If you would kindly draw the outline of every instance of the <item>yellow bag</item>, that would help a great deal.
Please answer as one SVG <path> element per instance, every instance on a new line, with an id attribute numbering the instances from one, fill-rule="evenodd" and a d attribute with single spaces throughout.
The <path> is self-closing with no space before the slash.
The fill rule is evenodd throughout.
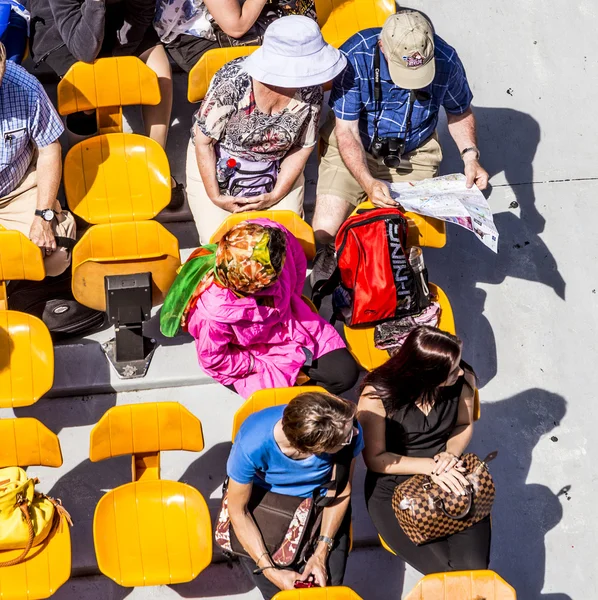
<path id="1" fill-rule="evenodd" d="M 63 516 L 72 524 L 69 514 L 61 507 L 60 502 L 35 491 L 35 485 L 39 480 L 28 478 L 26 472 L 21 468 L 15 467 L 0 468 L 0 551 L 8 550 L 23 549 L 23 553 L 17 558 L 6 563 L 0 563 L 0 566 L 8 566 L 22 562 L 31 548 L 44 542 L 52 532 L 60 523 Z"/>

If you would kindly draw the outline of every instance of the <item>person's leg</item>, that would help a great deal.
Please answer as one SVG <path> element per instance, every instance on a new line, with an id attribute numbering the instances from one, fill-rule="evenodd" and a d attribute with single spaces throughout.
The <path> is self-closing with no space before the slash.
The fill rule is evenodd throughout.
<path id="1" fill-rule="evenodd" d="M 271 600 L 280 590 L 266 578 L 263 574 L 257 575 L 253 574 L 253 570 L 255 570 L 256 566 L 253 560 L 245 557 L 240 557 L 239 560 L 241 565 L 247 574 L 254 582 L 265 600 Z"/>
<path id="2" fill-rule="evenodd" d="M 353 387 L 356 383 L 359 376 L 359 369 L 357 364 L 352 356 L 346 348 L 341 348 L 323 355 L 314 361 L 312 366 L 307 368 L 302 368 L 310 379 L 310 384 L 315 385 L 320 385 L 332 394 L 339 395 Z"/>
<path id="3" fill-rule="evenodd" d="M 480 570 L 487 569 L 490 559 L 491 531 L 491 522 L 489 516 L 467 529 L 451 536 L 447 539 L 449 551 L 449 560 L 450 570 L 456 571 L 467 570 Z"/>
<path id="4" fill-rule="evenodd" d="M 211 201 L 202 182 L 198 167 L 193 143 L 190 141 L 188 146 L 186 166 L 186 179 L 187 185 L 186 189 L 189 206 L 194 218 L 201 244 L 205 244 L 209 243 L 210 238 L 224 220 L 231 214 L 217 206 Z"/>
<path id="5" fill-rule="evenodd" d="M 303 218 L 304 214 L 303 206 L 305 186 L 305 178 L 303 173 L 301 173 L 286 196 L 277 204 L 271 207 L 272 209 L 287 210 L 294 212 Z"/>
<path id="6" fill-rule="evenodd" d="M 167 52 L 177 64 L 181 68 L 188 73 L 208 50 L 219 48 L 218 42 L 185 34 L 181 34 L 171 42 L 165 45 Z"/>
<path id="7" fill-rule="evenodd" d="M 159 104 L 154 106 L 148 105 L 142 107 L 143 120 L 146 134 L 165 148 L 169 129 L 173 95 L 172 74 L 168 57 L 164 48 L 160 43 L 142 53 L 139 57 L 149 67 L 155 72 L 158 77 L 158 81 L 161 95 L 161 100 Z"/>
<path id="8" fill-rule="evenodd" d="M 377 497 L 378 492 L 368 499 L 367 504 L 368 512 L 376 529 L 386 543 L 395 553 L 401 559 L 424 575 L 437 572 L 442 572 L 450 570 L 448 556 L 449 551 L 447 541 L 443 540 L 419 546 L 413 543 L 404 532 L 397 521 L 391 502 L 393 492 L 389 490 L 388 497 Z"/>
<path id="9" fill-rule="evenodd" d="M 13 10 L 11 12 L 8 26 L 2 40 L 5 46 L 6 50 L 7 59 L 15 62 L 20 65 L 24 57 L 27 44 L 28 26 L 27 21 L 19 14 Z"/>
<path id="10" fill-rule="evenodd" d="M 350 543 L 350 533 L 352 513 L 350 505 L 337 533 L 332 549 L 328 558 L 328 584 L 332 586 L 338 586 L 342 585 L 344 578 L 349 551 Z"/>
<path id="11" fill-rule="evenodd" d="M 21 183 L 10 195 L 0 199 L 0 225 L 6 229 L 19 231 L 28 238 L 35 215 L 35 211 L 37 204 L 37 182 L 36 172 L 34 168 L 26 174 Z M 57 276 L 64 272 L 71 262 L 71 252 L 63 247 L 58 247 L 52 254 L 43 257 L 47 276 Z M 69 213 L 62 210 L 57 199 L 53 208 L 56 213 L 56 218 L 53 222 L 54 235 L 75 239 L 75 232 L 76 226 L 73 216 Z"/>

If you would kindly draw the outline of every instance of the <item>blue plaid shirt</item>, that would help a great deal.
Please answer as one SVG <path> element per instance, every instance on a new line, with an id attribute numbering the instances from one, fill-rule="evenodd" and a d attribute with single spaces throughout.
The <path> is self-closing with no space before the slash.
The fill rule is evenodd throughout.
<path id="1" fill-rule="evenodd" d="M 7 60 L 5 73 L 0 84 L 0 197 L 10 194 L 19 184 L 29 167 L 36 148 L 46 146 L 57 140 L 64 130 L 62 122 L 42 86 L 37 79 L 21 67 Z"/>
<path id="2" fill-rule="evenodd" d="M 338 119 L 350 121 L 359 120 L 359 129 L 364 148 L 369 151 L 374 135 L 374 121 L 377 115 L 374 97 L 374 62 L 375 48 L 379 40 L 381 28 L 372 28 L 357 33 L 340 47 L 347 57 L 348 65 L 344 72 L 335 78 L 329 103 Z M 413 110 L 411 129 L 406 138 L 406 152 L 413 151 L 429 138 L 436 129 L 440 107 L 443 106 L 448 113 L 457 115 L 462 114 L 469 108 L 473 96 L 468 84 L 464 68 L 455 50 L 435 34 L 435 55 L 436 73 L 433 82 L 421 91 L 429 93 L 429 99 L 423 101 L 416 99 Z M 405 137 L 407 114 L 410 92 L 395 85 L 391 79 L 386 58 L 380 52 L 380 68 L 382 92 L 380 117 L 378 127 L 380 137 Z"/>

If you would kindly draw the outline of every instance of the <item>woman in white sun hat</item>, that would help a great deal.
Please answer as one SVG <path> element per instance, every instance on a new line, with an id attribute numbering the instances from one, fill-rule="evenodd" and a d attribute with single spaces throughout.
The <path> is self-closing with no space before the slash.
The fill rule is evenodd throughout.
<path id="1" fill-rule="evenodd" d="M 323 97 L 322 85 L 331 80 L 345 68 L 346 60 L 342 54 L 324 41 L 317 23 L 304 16 L 286 16 L 272 23 L 266 31 L 262 46 L 249 56 L 231 61 L 215 74 L 207 94 L 194 118 L 187 158 L 187 195 L 202 244 L 207 243 L 212 234 L 230 213 L 274 208 L 291 210 L 303 216 L 304 167 L 318 139 L 318 126 Z"/>

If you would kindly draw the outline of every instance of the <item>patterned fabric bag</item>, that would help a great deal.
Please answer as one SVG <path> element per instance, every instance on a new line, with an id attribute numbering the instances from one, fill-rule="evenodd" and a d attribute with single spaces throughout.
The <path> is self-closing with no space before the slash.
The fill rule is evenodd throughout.
<path id="1" fill-rule="evenodd" d="M 274 188 L 276 183 L 280 164 L 278 160 L 272 161 L 252 161 L 233 156 L 225 151 L 219 144 L 216 149 L 217 160 L 227 160 L 232 157 L 237 161 L 237 166 L 233 173 L 224 181 L 219 183 L 221 193 L 235 197 L 252 197 L 271 192 Z"/>
<path id="2" fill-rule="evenodd" d="M 496 457 L 497 452 L 493 451 L 482 461 L 473 453 L 464 454 L 461 458 L 466 471 L 464 475 L 470 484 L 466 496 L 458 496 L 451 492 L 445 492 L 425 475 L 414 475 L 396 487 L 392 499 L 392 506 L 399 524 L 405 533 L 415 544 L 419 545 L 460 532 L 470 527 L 490 514 L 495 496 L 495 486 L 486 464 Z"/>
<path id="3" fill-rule="evenodd" d="M 265 545 L 272 560 L 278 567 L 286 568 L 292 565 L 300 566 L 309 558 L 319 533 L 323 509 L 332 503 L 347 485 L 355 446 L 354 442 L 336 455 L 331 482 L 321 487 L 326 493 L 317 490 L 312 497 L 304 498 L 274 493 L 254 483 L 248 508 L 262 536 Z M 215 528 L 215 541 L 228 556 L 242 556 L 251 558 L 242 546 L 236 536 L 230 520 L 228 508 L 228 478 L 224 485 L 222 502 Z"/>

